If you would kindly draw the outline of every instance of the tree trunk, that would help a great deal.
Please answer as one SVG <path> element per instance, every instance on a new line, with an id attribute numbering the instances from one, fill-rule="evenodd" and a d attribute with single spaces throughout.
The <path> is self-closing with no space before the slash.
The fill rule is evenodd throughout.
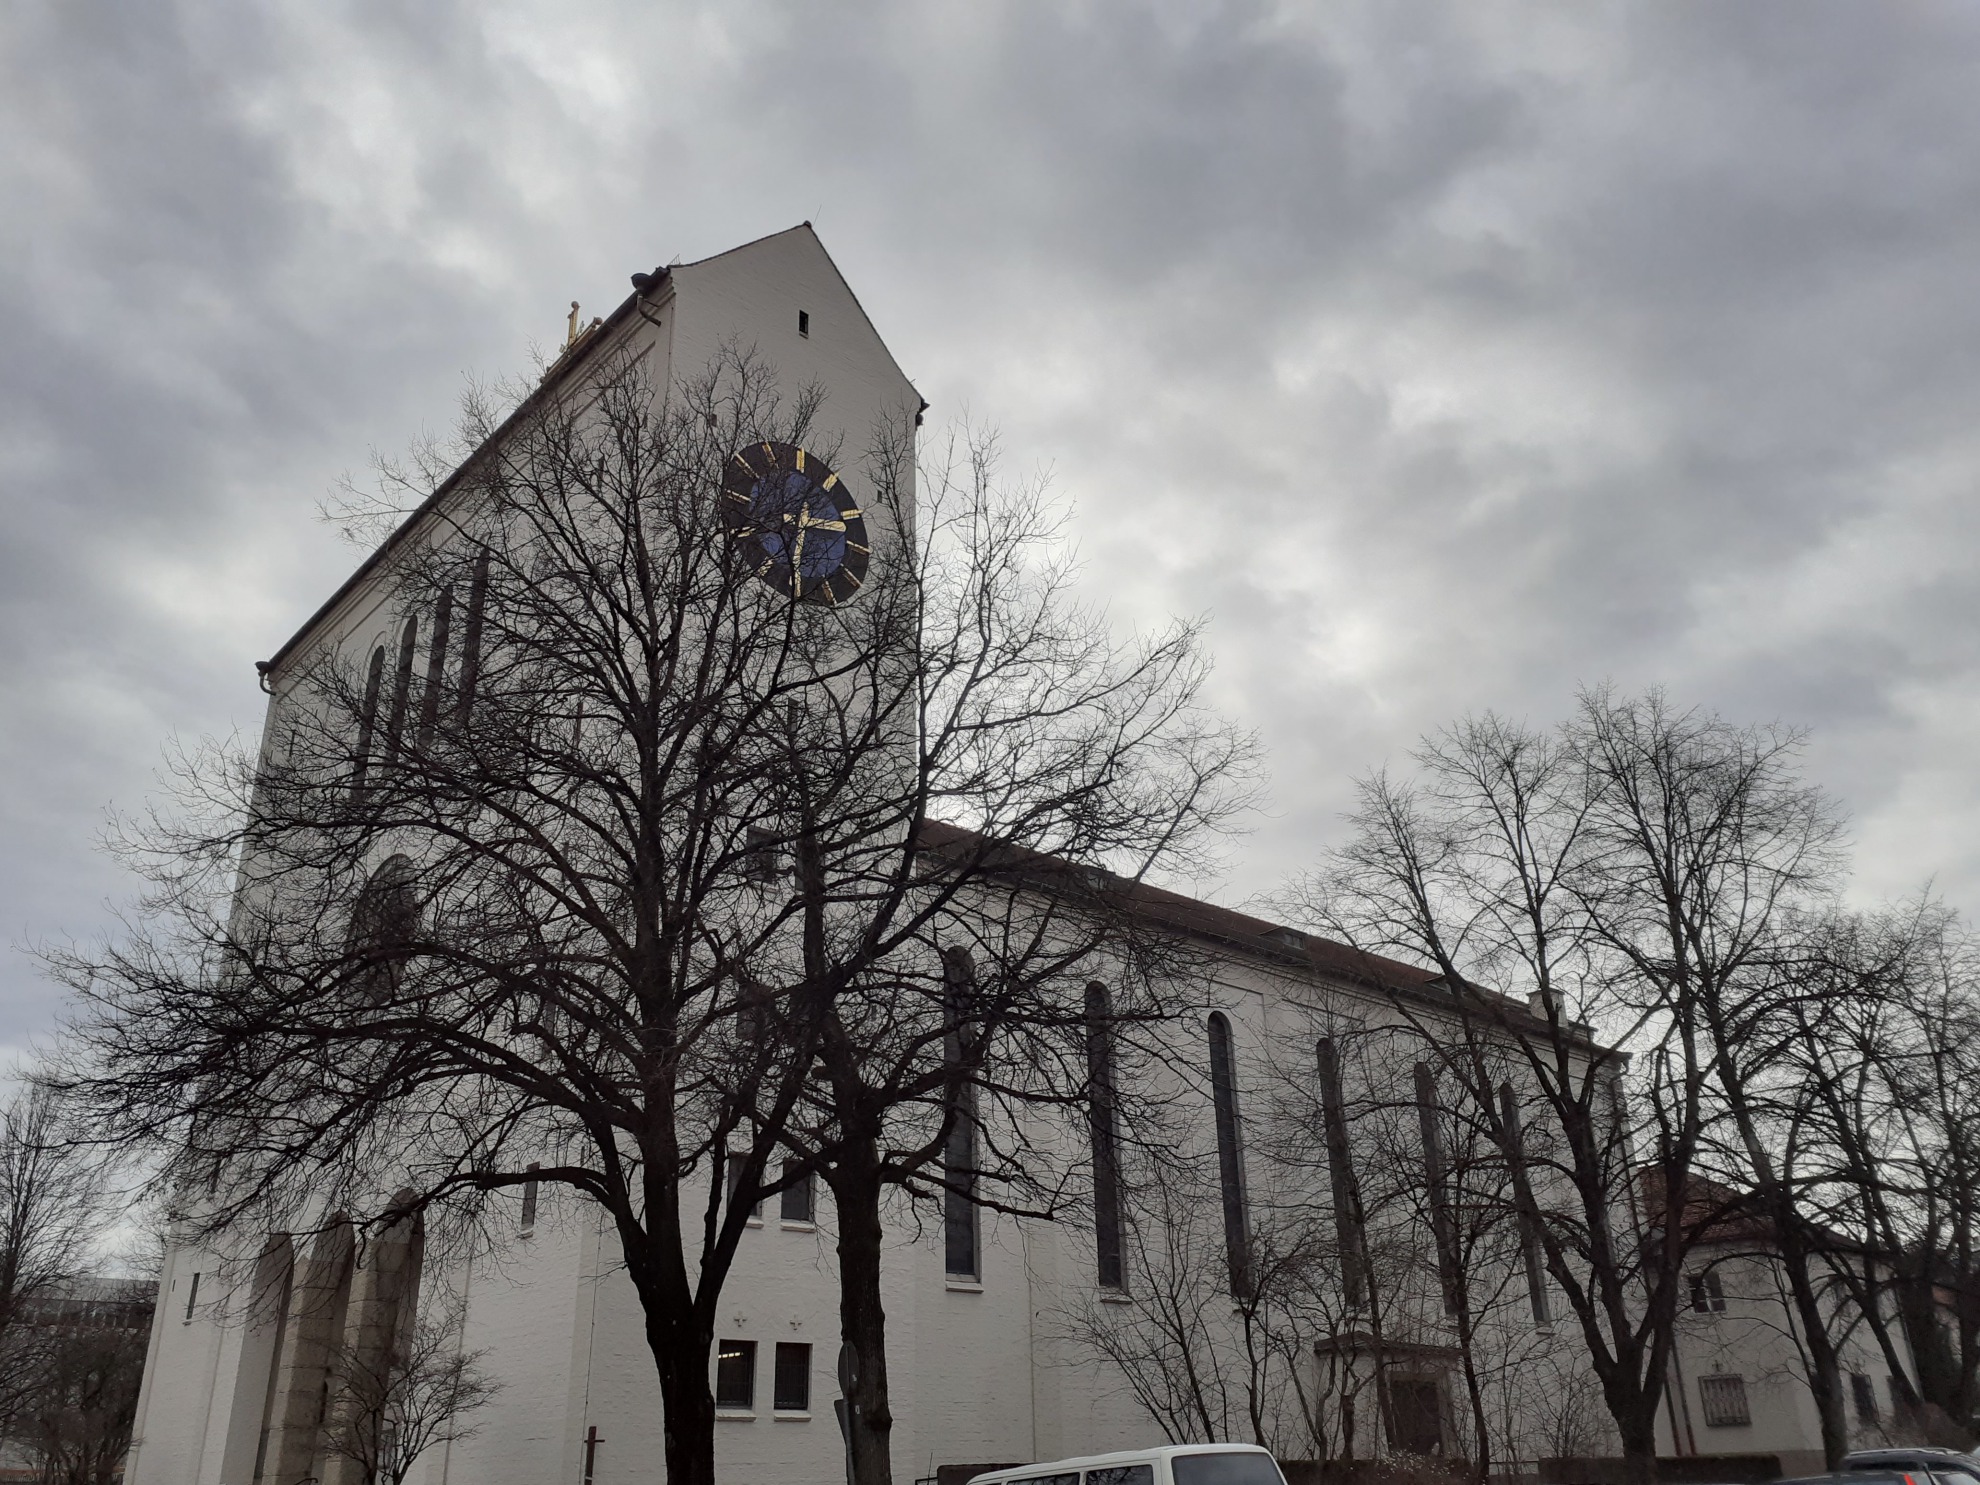
<path id="1" fill-rule="evenodd" d="M 647 1341 L 656 1365 L 662 1398 L 664 1450 L 667 1485 L 715 1485 L 714 1444 L 715 1409 L 708 1364 L 713 1344 L 712 1326 L 690 1306 L 684 1314 L 667 1315 L 667 1307 L 642 1293 Z"/>
<path id="2" fill-rule="evenodd" d="M 1803 1331 L 1808 1359 L 1808 1381 L 1817 1410 L 1827 1470 L 1841 1472 L 1848 1447 L 1848 1426 L 1841 1384 L 1838 1350 L 1828 1330 L 1808 1269 L 1810 1260 L 1800 1239 L 1787 1237 L 1784 1230 L 1783 1248 L 1792 1298 Z"/>
<path id="3" fill-rule="evenodd" d="M 1657 1462 L 1655 1432 L 1655 1411 L 1657 1398 L 1654 1392 L 1644 1398 L 1641 1405 L 1632 1408 L 1612 1410 L 1619 1428 L 1623 1458 L 1625 1485 L 1657 1485 Z"/>
<path id="4" fill-rule="evenodd" d="M 834 1198 L 838 1225 L 842 1339 L 852 1361 L 853 1373 L 845 1401 L 852 1485 L 891 1485 L 891 1418 L 886 1352 L 886 1328 L 881 1286 L 882 1228 L 880 1215 L 881 1185 L 877 1149 L 871 1140 L 861 1140 L 850 1147 L 825 1178 Z"/>

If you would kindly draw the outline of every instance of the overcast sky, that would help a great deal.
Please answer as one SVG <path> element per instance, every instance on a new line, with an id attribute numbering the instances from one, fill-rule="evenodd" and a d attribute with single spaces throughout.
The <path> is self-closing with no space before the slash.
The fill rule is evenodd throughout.
<path id="1" fill-rule="evenodd" d="M 1335 840 L 1351 780 L 1468 709 L 1557 719 L 1580 683 L 1655 684 L 1735 718 L 1809 725 L 1809 769 L 1851 808 L 1864 902 L 1936 882 L 1951 900 L 1980 909 L 1976 536 L 1980 458 L 1980 8 L 1956 3 L 1311 4 L 575 4 L 14 0 L 0 20 L 0 702 L 0 927 L 11 942 L 97 932 L 131 886 L 94 846 L 107 809 L 143 803 L 167 740 L 258 726 L 254 671 L 356 561 L 314 512 L 340 475 L 449 422 L 464 376 L 510 374 L 560 337 L 571 298 L 600 314 L 627 293 L 627 274 L 811 220 L 938 419 L 963 410 L 1001 427 L 1014 466 L 1047 466 L 1076 503 L 1089 589 L 1127 623 L 1207 613 L 1221 705 L 1263 732 L 1274 799 L 1213 893 L 1239 903 Z M 0 1047 L 51 1027 L 60 999 L 18 952 L 0 962 Z"/>

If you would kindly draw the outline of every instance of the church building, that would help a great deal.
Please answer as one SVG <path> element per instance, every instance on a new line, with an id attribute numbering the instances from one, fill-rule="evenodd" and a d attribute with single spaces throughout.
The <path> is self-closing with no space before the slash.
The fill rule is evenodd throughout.
<path id="1" fill-rule="evenodd" d="M 1173 1029 L 1178 1063 L 1201 1069 L 1194 1119 L 1206 1184 L 1156 1212 L 1094 1203 L 1061 1222 L 983 1212 L 959 1226 L 904 1207 L 889 1228 L 884 1263 L 897 1482 L 956 1478 L 954 1472 L 1200 1438 L 1206 1429 L 1247 1441 L 1261 1416 L 1281 1458 L 1470 1455 L 1463 1367 L 1489 1372 L 1496 1456 L 1533 1461 L 1574 1432 L 1563 1411 L 1592 1397 L 1573 1323 L 1513 1246 L 1469 1353 L 1459 1353 L 1419 1215 L 1397 1198 L 1384 1244 L 1336 1220 L 1328 1194 L 1394 1180 L 1436 1107 L 1409 1039 L 1443 1012 L 1432 974 L 1171 892 L 1139 887 L 1135 909 L 1211 965 L 1206 1014 Z M 225 1253 L 182 1239 L 167 1251 L 126 1485 L 357 1485 L 363 1467 L 324 1449 L 333 1356 L 381 1365 L 422 1314 L 452 1315 L 454 1344 L 497 1388 L 468 1433 L 427 1450 L 409 1477 L 418 1485 L 624 1485 L 664 1479 L 661 1402 L 638 1299 L 617 1257 L 615 1233 L 593 1206 L 529 1187 L 505 1239 L 470 1261 L 427 1254 L 418 1228 L 404 1224 L 357 1242 L 346 1224 L 294 1237 L 279 1232 Z M 855 448 L 875 423 L 918 417 L 921 402 L 808 223 L 701 261 L 635 277 L 635 292 L 608 316 L 580 327 L 545 378 L 552 384 L 614 348 L 640 347 L 668 377 L 744 345 L 823 392 L 824 435 Z M 722 1299 L 712 1371 L 722 1481 L 832 1485 L 846 1476 L 838 1418 L 839 1300 L 831 1203 L 822 1187 L 799 1185 L 768 1198 L 753 1215 Z M 373 692 L 417 666 L 412 635 L 395 630 L 387 547 L 357 570 L 264 667 L 274 697 L 302 653 L 327 644 L 372 657 Z M 1311 1251 L 1314 1326 L 1263 1363 L 1290 1321 L 1244 1304 L 1245 1273 L 1279 1254 Z M 1344 1103 L 1344 1077 L 1405 1092 L 1367 1096 L 1367 1147 L 1351 1159 L 1329 1120 Z M 1371 1253 L 1390 1297 L 1380 1326 L 1341 1252 Z M 1195 1367 L 1214 1400 L 1180 1398 L 1174 1377 Z M 1600 1416 L 1584 1430 L 1590 1452 L 1606 1452 Z M 842 472 L 854 486 L 871 475 L 851 459 Z M 1300 1099 L 1315 1110 L 1302 1147 Z"/>

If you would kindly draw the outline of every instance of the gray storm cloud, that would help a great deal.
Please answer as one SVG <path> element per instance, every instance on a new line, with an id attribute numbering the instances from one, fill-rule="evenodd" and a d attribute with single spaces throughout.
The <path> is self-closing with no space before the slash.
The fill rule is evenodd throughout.
<path id="1" fill-rule="evenodd" d="M 1088 586 L 1127 622 L 1209 612 L 1221 704 L 1256 723 L 1271 749 L 1276 803 L 1210 889 L 1235 901 L 1307 862 L 1333 835 L 1350 779 L 1468 708 L 1556 717 L 1581 681 L 1656 684 L 1735 716 L 1811 725 L 1810 768 L 1854 809 L 1862 895 L 1904 892 L 1931 874 L 1953 901 L 1980 902 L 1974 551 L 1980 391 L 1980 17 L 1952 4 L 1878 8 L 1788 0 L 1734 7 L 1450 5 L 251 5 L 29 3 L 0 20 L 1 240 L 0 581 L 5 921 L 15 941 L 98 932 L 129 885 L 93 846 L 105 807 L 142 804 L 164 740 L 256 726 L 254 671 L 355 560 L 314 512 L 341 474 L 448 422 L 462 377 L 520 371 L 574 296 L 602 311 L 636 270 L 811 219 L 939 418 L 962 410 L 1001 427 L 1014 470 L 1045 464 L 1076 503 Z M 0 1043 L 19 1044 L 53 1024 L 58 998 L 18 954 L 0 970 Z"/>

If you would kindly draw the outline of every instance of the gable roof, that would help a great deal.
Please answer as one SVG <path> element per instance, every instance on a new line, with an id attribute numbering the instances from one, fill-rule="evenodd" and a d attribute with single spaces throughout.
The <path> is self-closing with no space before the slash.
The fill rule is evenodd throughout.
<path id="1" fill-rule="evenodd" d="M 642 302 L 660 300 L 670 289 L 674 267 L 690 268 L 712 263 L 795 233 L 805 233 L 830 267 L 905 385 L 911 384 L 808 220 L 794 227 L 762 237 L 688 264 L 658 267 L 651 273 L 633 274 L 634 291 L 598 323 L 582 331 L 550 365 L 537 386 L 509 413 L 492 433 L 448 475 L 338 587 L 267 660 L 256 662 L 257 672 L 264 678 L 279 667 L 401 546 L 456 485 L 480 451 L 500 442 L 523 415 L 539 404 L 550 391 L 559 387 L 633 316 Z"/>

